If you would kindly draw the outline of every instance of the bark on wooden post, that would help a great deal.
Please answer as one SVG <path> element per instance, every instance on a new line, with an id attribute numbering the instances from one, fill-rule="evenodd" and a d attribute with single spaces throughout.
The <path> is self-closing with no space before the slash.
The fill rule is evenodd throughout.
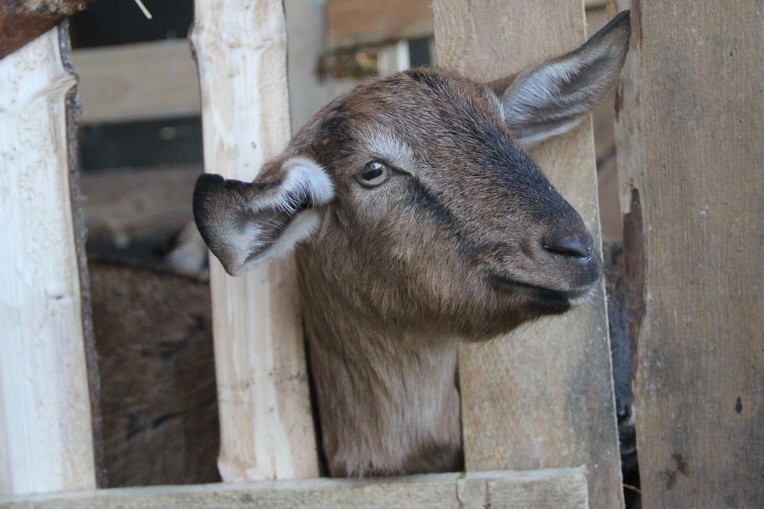
<path id="1" fill-rule="evenodd" d="M 590 304 L 560 317 L 544 319 L 496 342 L 463 348 L 459 359 L 466 466 L 468 470 L 544 468 L 585 465 L 588 472 L 590 507 L 611 509 L 622 506 L 620 466 L 614 407 L 604 294 L 601 288 Z M 459 71 L 472 78 L 490 80 L 511 74 L 542 59 L 569 51 L 585 40 L 584 9 L 581 0 L 558 2 L 492 2 L 453 0 L 437 0 L 433 3 L 438 64 Z M 552 182 L 580 213 L 599 242 L 599 226 L 595 166 L 591 122 L 587 121 L 571 133 L 539 147 L 533 154 Z"/>
<path id="2" fill-rule="evenodd" d="M 211 257 L 213 320 L 221 434 L 220 472 L 225 481 L 318 477 L 315 437 L 309 399 L 308 384 L 296 281 L 296 266 L 292 256 L 237 278 L 227 276 L 218 261 Z M 193 37 L 201 83 L 205 166 L 207 171 L 244 181 L 252 181 L 263 163 L 286 146 L 290 136 L 286 66 L 286 33 L 283 7 L 281 0 L 260 0 L 248 2 L 224 2 L 220 0 L 197 0 Z"/>
<path id="3" fill-rule="evenodd" d="M 88 374 L 83 338 L 84 332 L 77 236 L 71 201 L 66 96 L 77 80 L 63 67 L 58 29 L 53 29 L 0 61 L 0 437 L 0 494 L 15 494 L 93 489 L 96 483 Z"/>
<path id="4" fill-rule="evenodd" d="M 763 226 L 764 96 L 762 84 L 764 73 L 764 8 L 759 0 L 737 1 L 733 7 L 710 0 L 681 3 L 664 0 L 644 0 L 632 3 L 632 45 L 622 86 L 618 89 L 616 131 L 623 206 L 628 218 L 624 233 L 633 299 L 631 307 L 636 359 L 635 397 L 642 498 L 644 508 L 761 507 L 764 500 L 762 472 L 764 416 L 764 298 Z M 618 2 L 622 9 L 631 2 Z"/>

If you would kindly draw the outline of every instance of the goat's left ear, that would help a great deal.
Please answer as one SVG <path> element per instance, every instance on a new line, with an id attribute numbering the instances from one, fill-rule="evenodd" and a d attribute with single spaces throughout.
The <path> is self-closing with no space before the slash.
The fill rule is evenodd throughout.
<path id="1" fill-rule="evenodd" d="M 505 122 L 522 146 L 527 148 L 554 136 L 567 132 L 577 125 L 604 97 L 615 82 L 623 65 L 628 48 L 630 33 L 629 10 L 619 14 L 583 45 L 572 52 L 521 72 L 502 93 L 501 87 L 506 85 L 506 79 L 489 84 L 500 96 Z"/>

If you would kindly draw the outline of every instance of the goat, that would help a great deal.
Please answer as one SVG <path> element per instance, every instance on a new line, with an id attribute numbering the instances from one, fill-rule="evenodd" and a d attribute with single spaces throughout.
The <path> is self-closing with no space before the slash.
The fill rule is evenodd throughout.
<path id="1" fill-rule="evenodd" d="M 542 316 L 562 313 L 587 299 L 601 275 L 602 263 L 581 217 L 550 184 L 525 149 L 574 128 L 614 84 L 626 56 L 630 30 L 628 12 L 621 13 L 578 49 L 513 76 L 482 84 L 448 71 L 416 68 L 363 85 L 329 103 L 297 133 L 283 153 L 266 163 L 251 184 L 207 174 L 198 178 L 193 199 L 194 218 L 205 243 L 232 276 L 296 248 L 306 338 L 319 413 L 323 449 L 331 476 L 371 476 L 459 470 L 463 461 L 456 359 L 459 341 L 482 341 Z"/>

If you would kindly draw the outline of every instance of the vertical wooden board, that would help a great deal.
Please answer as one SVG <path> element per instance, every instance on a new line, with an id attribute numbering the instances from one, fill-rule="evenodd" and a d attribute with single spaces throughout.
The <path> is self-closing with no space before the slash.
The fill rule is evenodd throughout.
<path id="1" fill-rule="evenodd" d="M 764 326 L 762 294 L 764 222 L 762 164 L 764 160 L 764 37 L 764 7 L 759 0 L 740 1 L 722 13 L 719 2 L 704 0 L 680 4 L 666 0 L 632 2 L 633 37 L 628 79 L 619 91 L 618 139 L 626 142 L 618 157 L 632 229 L 625 232 L 644 253 L 643 280 L 630 282 L 645 289 L 640 294 L 645 315 L 637 323 L 635 398 L 643 504 L 644 508 L 762 507 L 764 500 L 762 461 L 764 454 Z"/>
<path id="2" fill-rule="evenodd" d="M 225 481 L 314 477 L 319 474 L 296 283 L 296 267 L 293 257 L 282 259 L 237 278 L 228 277 L 217 260 L 211 257 L 211 276 L 214 336 L 221 433 L 220 472 Z M 286 66 L 286 34 L 283 5 L 280 0 L 261 0 L 250 2 L 224 2 L 220 0 L 198 0 L 195 5 L 196 13 L 193 35 L 201 82 L 205 170 L 243 181 L 252 181 L 263 163 L 286 146 L 290 135 Z"/>
<path id="3" fill-rule="evenodd" d="M 498 341 L 465 347 L 460 354 L 460 379 L 462 395 L 462 417 L 467 469 L 526 469 L 585 465 L 588 471 L 590 503 L 592 507 L 611 508 L 622 506 L 620 467 L 615 419 L 604 294 L 601 286 L 590 303 L 563 316 L 544 319 Z M 573 49 L 585 40 L 583 3 L 575 0 L 560 2 L 492 2 L 439 0 L 434 3 L 436 48 L 439 63 L 476 79 L 491 80 L 517 72 L 525 66 Z M 587 121 L 579 128 L 534 150 L 533 155 L 552 182 L 580 213 L 599 243 L 599 228 L 594 155 L 591 122 Z"/>
<path id="4" fill-rule="evenodd" d="M 66 95 L 76 80 L 62 65 L 58 29 L 54 29 L 0 61 L 0 260 L 0 379 L 0 493 L 26 493 L 89 489 L 95 488 L 95 468 L 86 361 L 84 348 L 79 269 L 69 185 L 70 172 L 67 133 Z"/>

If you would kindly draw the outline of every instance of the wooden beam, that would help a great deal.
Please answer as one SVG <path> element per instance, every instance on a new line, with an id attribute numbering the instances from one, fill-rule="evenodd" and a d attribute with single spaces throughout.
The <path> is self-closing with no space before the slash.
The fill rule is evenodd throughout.
<path id="1" fill-rule="evenodd" d="M 764 225 L 762 162 L 764 158 L 764 99 L 761 82 L 764 71 L 764 8 L 759 0 L 739 1 L 720 18 L 718 1 L 700 0 L 679 5 L 669 0 L 632 1 L 632 45 L 624 81 L 618 91 L 616 131 L 623 206 L 629 217 L 624 229 L 632 310 L 631 322 L 636 354 L 635 397 L 642 499 L 644 508 L 761 507 L 764 496 L 762 473 L 764 414 L 764 314 L 764 259 L 762 248 Z"/>
<path id="2" fill-rule="evenodd" d="M 455 473 L 368 480 L 328 479 L 186 486 L 170 486 L 104 490 L 60 495 L 4 498 L 0 500 L 0 509 L 18 509 L 43 506 L 49 509 L 77 509 L 91 507 L 110 509 L 182 508 L 187 509 L 213 507 L 248 508 L 297 508 L 334 509 L 362 507 L 372 509 L 402 508 L 433 509 L 447 508 L 478 509 L 489 507 L 516 509 L 525 508 L 584 509 L 588 507 L 585 475 L 581 469 L 550 469 L 541 471 L 519 472 L 476 472 L 464 474 Z"/>
<path id="3" fill-rule="evenodd" d="M 431 0 L 367 0 L 363 1 L 353 0 L 328 0 L 326 5 L 327 35 L 328 48 L 333 48 L 410 37 L 428 36 L 433 33 L 432 11 L 430 6 Z"/>
<path id="4" fill-rule="evenodd" d="M 391 42 L 403 38 L 428 37 L 433 35 L 433 14 L 430 0 L 327 0 L 326 5 L 327 35 L 328 48 L 336 48 L 387 41 Z M 604 8 L 606 0 L 584 0 L 586 10 Z"/>
<path id="5" fill-rule="evenodd" d="M 186 39 L 83 49 L 74 51 L 74 64 L 79 77 L 83 108 L 82 122 L 87 123 L 131 121 L 168 117 L 198 115 L 200 111 L 200 98 L 198 74 L 192 54 L 190 42 Z"/>
<path id="6" fill-rule="evenodd" d="M 604 292 L 601 286 L 589 304 L 562 316 L 544 319 L 498 341 L 464 347 L 459 360 L 466 470 L 502 469 L 524 469 L 585 465 L 588 472 L 591 507 L 612 509 L 623 505 Z M 583 3 L 579 0 L 555 2 L 554 8 L 542 2 L 503 2 L 487 3 L 475 0 L 438 0 L 434 2 L 436 48 L 439 62 L 472 78 L 490 80 L 515 73 L 525 66 L 572 49 L 585 40 Z M 598 243 L 600 234 L 596 188 L 595 165 L 591 122 L 587 121 L 572 132 L 534 150 L 533 155 L 554 185 L 581 214 Z"/>
<path id="7" fill-rule="evenodd" d="M 318 477 L 318 461 L 310 403 L 294 258 L 290 256 L 236 278 L 229 277 L 214 256 L 210 260 L 214 334 L 221 435 L 220 472 L 225 481 Z M 285 147 L 290 137 L 286 60 L 286 36 L 283 4 L 278 0 L 260 0 L 246 3 L 217 0 L 198 0 L 195 5 L 196 13 L 193 40 L 198 60 L 202 94 L 205 167 L 207 171 L 244 181 L 252 181 L 263 163 Z"/>
<path id="8" fill-rule="evenodd" d="M 25 44 L 43 34 L 55 26 L 66 17 L 86 8 L 91 0 L 0 0 L 0 59 L 19 49 Z"/>
<path id="9" fill-rule="evenodd" d="M 0 324 L 0 493 L 7 494 L 93 489 L 96 481 L 87 366 L 85 354 L 81 276 L 76 238 L 81 232 L 75 228 L 70 190 L 70 174 L 66 98 L 76 80 L 62 64 L 58 30 L 54 29 L 0 61 L 0 75 L 3 79 L 0 97 L 0 232 Z"/>

